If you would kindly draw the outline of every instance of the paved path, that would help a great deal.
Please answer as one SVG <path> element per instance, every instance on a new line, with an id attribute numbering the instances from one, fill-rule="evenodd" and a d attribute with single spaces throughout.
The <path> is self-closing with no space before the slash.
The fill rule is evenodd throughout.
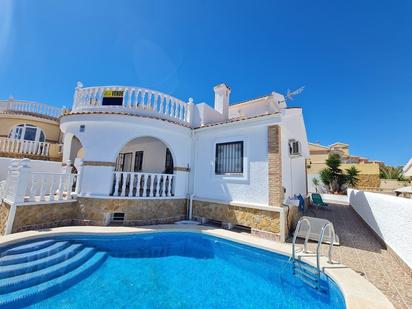
<path id="1" fill-rule="evenodd" d="M 366 278 L 385 294 L 392 302 L 396 308 L 412 308 L 412 279 L 389 253 L 380 243 L 375 236 L 350 206 L 342 205 L 332 205 L 332 210 L 309 210 L 306 215 L 310 216 L 314 216 L 327 219 L 333 222 L 336 232 L 340 239 L 340 247 L 334 247 L 333 258 L 348 266 Z M 310 243 L 311 251 L 315 247 L 315 243 Z M 326 252 L 326 245 L 323 249 L 324 255 Z"/>

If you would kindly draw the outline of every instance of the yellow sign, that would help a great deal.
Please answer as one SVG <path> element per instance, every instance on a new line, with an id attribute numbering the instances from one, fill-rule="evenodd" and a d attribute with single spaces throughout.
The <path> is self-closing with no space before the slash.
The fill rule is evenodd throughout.
<path id="1" fill-rule="evenodd" d="M 105 90 L 103 94 L 103 97 L 122 98 L 123 96 L 124 91 Z"/>

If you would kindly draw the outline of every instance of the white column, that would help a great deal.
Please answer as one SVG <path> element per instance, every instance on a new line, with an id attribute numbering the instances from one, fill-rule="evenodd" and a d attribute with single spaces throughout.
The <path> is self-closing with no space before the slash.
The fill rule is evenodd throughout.
<path id="1" fill-rule="evenodd" d="M 11 233 L 14 221 L 16 211 L 16 207 L 18 203 L 23 203 L 29 181 L 31 176 L 30 159 L 23 159 L 19 161 L 16 167 L 16 162 L 12 162 L 9 168 L 9 173 L 7 181 L 9 182 L 14 181 L 6 185 L 7 191 L 12 190 L 14 194 L 6 193 L 7 202 L 11 203 L 10 204 L 10 209 L 6 224 L 5 231 L 6 235 Z M 9 199 L 13 197 L 12 201 Z"/>
<path id="2" fill-rule="evenodd" d="M 192 124 L 194 117 L 194 107 L 193 98 L 189 98 L 189 102 L 187 103 L 187 107 L 185 120 L 190 124 L 188 125 L 192 125 Z"/>
<path id="3" fill-rule="evenodd" d="M 77 174 L 76 185 L 75 192 L 77 196 L 80 196 L 81 194 L 81 186 L 82 176 L 83 164 L 83 160 L 79 159 L 81 160 L 78 160 L 77 169 Z"/>

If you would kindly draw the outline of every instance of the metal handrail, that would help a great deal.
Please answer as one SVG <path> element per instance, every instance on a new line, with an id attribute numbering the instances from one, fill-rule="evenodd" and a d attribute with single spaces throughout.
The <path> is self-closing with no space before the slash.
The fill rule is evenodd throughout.
<path id="1" fill-rule="evenodd" d="M 309 237 L 311 229 L 311 225 L 309 220 L 305 217 L 301 217 L 303 218 L 300 218 L 297 224 L 293 238 L 292 247 L 292 257 L 294 262 L 296 258 L 295 256 L 296 252 L 295 251 L 295 247 L 296 239 L 301 227 L 303 222 L 304 222 L 308 225 L 308 229 L 306 233 L 305 238 L 303 252 L 307 252 L 307 244 Z"/>
<path id="2" fill-rule="evenodd" d="M 323 241 L 324 235 L 327 228 L 329 227 L 329 234 L 330 242 L 328 252 L 328 263 L 331 263 L 332 265 L 332 253 L 333 243 L 335 239 L 335 233 L 333 225 L 331 222 L 328 222 L 322 227 L 320 236 L 319 241 L 317 247 L 317 258 L 319 259 L 319 255 L 320 247 Z M 319 261 L 318 262 L 318 268 L 319 266 Z"/>
<path id="3" fill-rule="evenodd" d="M 322 227 L 319 239 L 316 250 L 316 262 L 317 274 L 316 287 L 319 291 L 320 287 L 320 278 L 321 274 L 320 267 L 320 262 L 321 246 L 327 229 L 329 233 L 330 242 L 328 252 L 328 263 L 332 264 L 332 252 L 333 244 L 335 237 L 335 231 L 332 223 L 328 222 Z M 305 236 L 305 240 L 303 250 L 304 253 L 307 253 L 307 244 L 308 240 L 311 230 L 311 225 L 310 221 L 307 217 L 303 217 L 299 219 L 297 224 L 293 238 L 292 247 L 293 270 L 293 274 L 295 274 L 295 270 L 296 256 L 295 247 L 296 239 L 298 235 L 302 225 L 302 223 L 306 223 L 308 225 L 308 229 Z"/>

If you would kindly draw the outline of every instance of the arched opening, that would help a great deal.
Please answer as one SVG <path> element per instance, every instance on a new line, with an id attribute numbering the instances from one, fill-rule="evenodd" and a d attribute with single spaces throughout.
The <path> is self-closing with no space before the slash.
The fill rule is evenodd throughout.
<path id="1" fill-rule="evenodd" d="M 10 131 L 10 132 L 8 137 L 13 139 L 30 141 L 39 142 L 45 142 L 45 135 L 43 130 L 39 127 L 29 124 L 20 124 L 16 126 Z"/>
<path id="2" fill-rule="evenodd" d="M 76 170 L 79 170 L 80 162 L 84 157 L 84 149 L 82 144 L 79 139 L 75 136 L 73 136 L 71 140 L 70 146 L 70 150 L 69 159 L 72 163 Z"/>
<path id="3" fill-rule="evenodd" d="M 117 156 L 114 173 L 114 177 L 112 195 L 117 196 L 142 197 L 165 197 L 174 195 L 174 160 L 171 149 L 162 141 L 156 138 L 150 137 L 139 137 L 128 142 L 121 150 Z"/>

